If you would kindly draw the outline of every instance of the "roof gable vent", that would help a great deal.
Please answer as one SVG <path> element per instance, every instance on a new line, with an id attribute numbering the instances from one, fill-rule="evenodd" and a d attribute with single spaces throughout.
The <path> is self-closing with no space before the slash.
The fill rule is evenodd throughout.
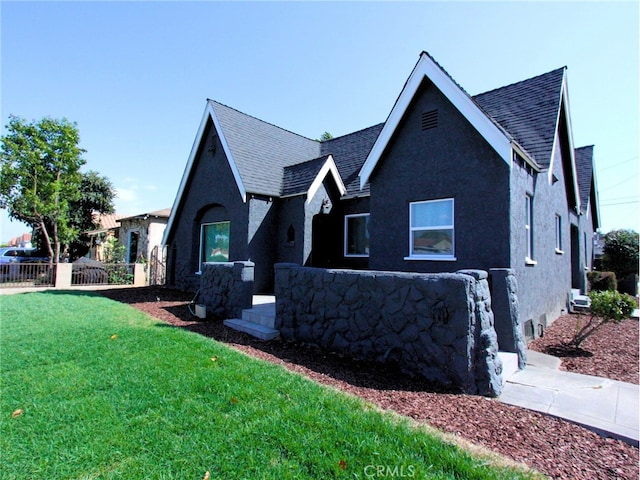
<path id="1" fill-rule="evenodd" d="M 437 128 L 438 124 L 438 109 L 427 111 L 422 113 L 421 122 L 422 129 L 423 131 L 435 128 Z"/>

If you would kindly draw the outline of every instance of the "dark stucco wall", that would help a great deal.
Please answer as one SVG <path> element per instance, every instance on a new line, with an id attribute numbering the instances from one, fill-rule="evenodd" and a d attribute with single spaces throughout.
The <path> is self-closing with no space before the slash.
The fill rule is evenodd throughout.
<path id="1" fill-rule="evenodd" d="M 169 255 L 168 284 L 186 290 L 195 291 L 200 285 L 200 277 L 196 273 L 199 267 L 200 224 L 221 221 L 230 221 L 230 260 L 247 260 L 249 256 L 248 249 L 248 203 L 243 202 L 225 154 L 211 122 L 210 121 L 202 138 L 201 145 L 194 161 L 191 175 L 186 184 L 184 198 L 175 215 L 173 229 L 167 243 Z"/>
<path id="2" fill-rule="evenodd" d="M 345 237 L 345 216 L 357 214 L 370 213 L 370 196 L 365 197 L 351 198 L 341 201 L 339 205 L 339 211 L 342 218 L 338 237 L 341 254 L 341 259 L 339 265 L 340 268 L 356 269 L 369 269 L 369 257 L 348 257 L 344 255 Z"/>
<path id="3" fill-rule="evenodd" d="M 249 259 L 255 264 L 254 279 L 254 287 L 255 293 L 268 293 L 273 291 L 273 265 L 277 261 L 278 209 L 274 202 L 273 198 L 255 195 L 250 195 L 248 200 L 249 206 L 248 241 L 247 255 L 244 260 Z M 233 260 L 240 260 L 238 257 Z"/>
<path id="4" fill-rule="evenodd" d="M 278 209 L 279 213 L 277 254 L 279 261 L 289 263 L 304 264 L 304 259 L 305 236 L 304 225 L 304 203 L 307 198 L 303 195 L 299 195 L 278 200 Z M 293 241 L 289 240 L 289 229 L 292 229 Z"/>
<path id="5" fill-rule="evenodd" d="M 307 197 L 303 195 L 285 198 L 278 201 L 278 243 L 277 248 L 278 262 L 287 263 L 295 263 L 301 265 L 309 265 L 313 263 L 313 221 L 316 217 L 316 227 L 331 229 L 315 233 L 323 245 L 319 248 L 329 250 L 331 267 L 336 268 L 367 269 L 369 258 L 348 258 L 344 256 L 344 216 L 352 214 L 369 213 L 369 197 L 352 198 L 343 200 L 338 197 L 332 187 L 323 184 L 310 203 L 306 204 Z M 328 212 L 322 213 L 322 199 L 331 198 L 331 206 Z M 296 236 L 293 242 L 288 242 L 288 232 L 291 227 Z"/>
<path id="6" fill-rule="evenodd" d="M 371 269 L 425 272 L 450 272 L 465 268 L 484 269 L 509 266 L 509 167 L 458 111 L 429 81 L 425 80 L 371 177 L 371 253 L 369 264 Z M 409 254 L 409 202 L 440 199 L 454 198 L 455 248 L 456 261 L 404 260 Z M 438 110 L 438 126 L 422 131 L 422 112 Z"/>
<path id="7" fill-rule="evenodd" d="M 566 310 L 568 297 L 572 282 L 572 255 L 584 258 L 584 253 L 572 251 L 571 226 L 579 221 L 577 215 L 569 209 L 565 181 L 571 181 L 571 172 L 565 172 L 562 159 L 563 154 L 560 141 L 556 141 L 556 146 L 550 171 L 536 173 L 514 163 L 512 171 L 512 195 L 511 204 L 513 228 L 512 233 L 512 255 L 511 262 L 517 278 L 519 287 L 520 317 L 528 339 L 537 337 L 541 331 Z M 525 198 L 527 194 L 533 196 L 533 258 L 535 264 L 526 262 Z M 556 231 L 555 227 L 556 215 L 561 215 L 562 252 L 556 251 Z M 585 269 L 583 263 L 576 268 Z"/>

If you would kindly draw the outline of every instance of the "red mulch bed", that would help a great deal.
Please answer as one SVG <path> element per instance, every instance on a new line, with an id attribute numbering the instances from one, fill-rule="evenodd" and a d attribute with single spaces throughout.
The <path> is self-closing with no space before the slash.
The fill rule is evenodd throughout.
<path id="1" fill-rule="evenodd" d="M 420 380 L 411 379 L 390 367 L 353 361 L 337 355 L 282 341 L 263 342 L 245 334 L 224 327 L 220 321 L 197 321 L 189 312 L 187 306 L 193 295 L 157 287 L 106 290 L 99 293 L 115 300 L 129 304 L 169 324 L 205 335 L 227 344 L 250 355 L 285 367 L 319 382 L 356 395 L 384 409 L 388 409 L 462 438 L 529 466 L 552 478 L 563 479 L 639 479 L 639 449 L 618 440 L 603 437 L 580 426 L 536 412 L 503 404 L 494 399 L 458 394 Z M 629 320 L 619 325 L 609 325 L 583 344 L 583 352 L 578 356 L 563 358 L 564 367 L 568 370 L 638 383 L 638 321 Z M 566 315 L 546 330 L 545 338 L 534 341 L 530 348 L 544 351 L 559 345 L 571 330 L 574 317 Z"/>
<path id="2" fill-rule="evenodd" d="M 535 340 L 528 345 L 530 349 L 556 356 L 562 359 L 561 369 L 573 372 L 597 376 L 630 383 L 639 384 L 639 349 L 638 345 L 639 331 L 639 320 L 629 319 L 619 323 L 606 323 L 593 335 L 587 338 L 578 349 L 569 348 L 564 345 L 572 339 L 578 321 L 583 325 L 590 319 L 588 314 L 580 315 L 572 314 L 559 317 L 546 332 L 543 337 Z"/>

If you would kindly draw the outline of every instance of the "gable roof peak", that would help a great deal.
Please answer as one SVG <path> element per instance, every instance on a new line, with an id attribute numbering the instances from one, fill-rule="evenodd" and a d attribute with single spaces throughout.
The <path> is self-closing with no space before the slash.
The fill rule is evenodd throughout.
<path id="1" fill-rule="evenodd" d="M 454 106 L 486 140 L 508 166 L 511 162 L 512 138 L 502 126 L 488 115 L 474 100 L 433 58 L 429 53 L 422 52 L 418 61 L 405 83 L 388 117 L 380 134 L 359 173 L 360 181 L 360 188 L 364 189 L 391 139 L 425 78 L 429 80 Z"/>
<path id="2" fill-rule="evenodd" d="M 453 77 L 430 53 L 426 51 L 422 51 L 420 58 L 424 56 L 428 57 L 430 61 L 442 71 L 461 91 L 469 97 L 471 96 Z"/>

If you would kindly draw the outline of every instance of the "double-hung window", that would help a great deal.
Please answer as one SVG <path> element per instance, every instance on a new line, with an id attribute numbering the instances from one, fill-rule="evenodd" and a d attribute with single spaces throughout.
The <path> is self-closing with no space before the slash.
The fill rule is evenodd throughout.
<path id="1" fill-rule="evenodd" d="M 562 246 L 562 217 L 559 215 L 555 215 L 555 252 L 558 254 L 563 254 L 564 252 Z"/>
<path id="2" fill-rule="evenodd" d="M 210 223 L 201 225 L 200 252 L 200 268 L 203 262 L 227 262 L 229 259 L 229 244 L 230 222 L 227 221 L 223 222 Z"/>
<path id="3" fill-rule="evenodd" d="M 345 234 L 344 257 L 369 257 L 369 222 L 370 214 L 365 214 L 345 215 Z"/>
<path id="4" fill-rule="evenodd" d="M 410 203 L 410 234 L 409 259 L 444 260 L 455 260 L 454 235 L 454 198 L 444 199 Z"/>
<path id="5" fill-rule="evenodd" d="M 534 256 L 533 233 L 533 197 L 527 193 L 525 203 L 525 222 L 526 244 L 526 255 L 525 262 L 528 264 L 534 264 L 537 263 L 533 260 Z"/>

